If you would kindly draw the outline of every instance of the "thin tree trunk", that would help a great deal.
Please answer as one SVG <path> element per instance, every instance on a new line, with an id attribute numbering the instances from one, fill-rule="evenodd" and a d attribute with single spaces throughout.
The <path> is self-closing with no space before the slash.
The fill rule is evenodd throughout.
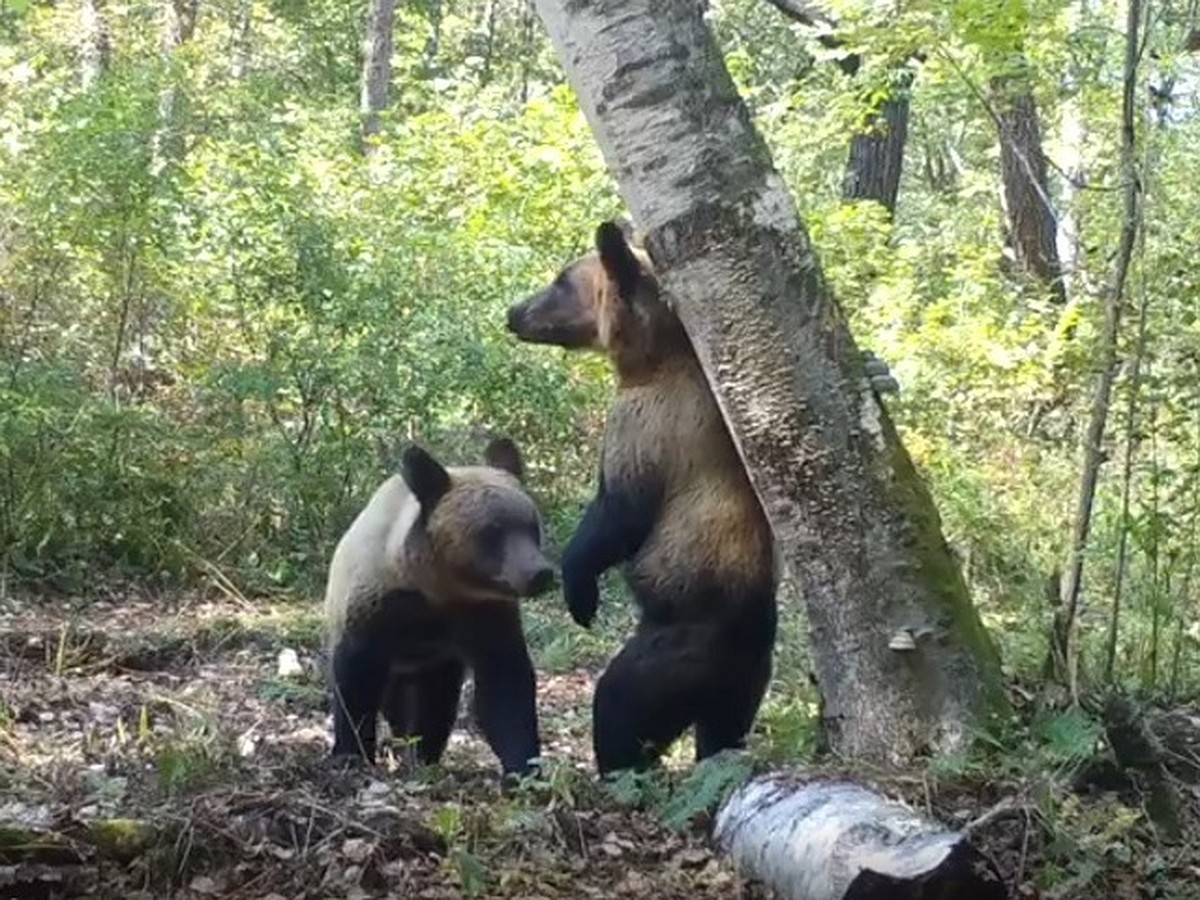
<path id="1" fill-rule="evenodd" d="M 245 77 L 249 69 L 252 45 L 253 17 L 253 0 L 240 0 L 237 10 L 233 27 L 230 73 L 233 80 L 240 80 Z"/>
<path id="2" fill-rule="evenodd" d="M 1079 196 L 1088 183 L 1085 155 L 1087 129 L 1083 108 L 1083 82 L 1080 74 L 1072 72 L 1064 88 L 1066 96 L 1062 106 L 1061 143 L 1061 160 L 1063 172 L 1059 208 L 1057 245 L 1065 295 L 1069 299 L 1078 294 L 1083 273 L 1080 256 Z M 1068 34 L 1075 34 L 1092 23 L 1096 0 L 1078 0 L 1067 7 L 1065 29 Z"/>
<path id="3" fill-rule="evenodd" d="M 647 239 L 665 291 L 676 304 L 774 530 L 780 549 L 803 588 L 829 746 L 842 755 L 901 764 L 922 751 L 963 747 L 974 714 L 1005 706 L 996 651 L 972 606 L 962 575 L 943 537 L 937 512 L 887 413 L 864 377 L 863 362 L 823 276 L 794 203 L 734 86 L 698 4 L 665 4 L 649 0 L 538 0 L 536 4 L 611 170 Z"/>
<path id="4" fill-rule="evenodd" d="M 1137 405 L 1141 382 L 1141 367 L 1146 338 L 1147 306 L 1147 295 L 1144 291 L 1139 307 L 1138 330 L 1129 379 L 1129 394 L 1124 424 L 1125 436 L 1122 465 L 1121 508 L 1116 559 L 1115 579 L 1106 646 L 1104 673 L 1105 683 L 1112 684 L 1114 676 L 1116 650 L 1123 591 L 1127 562 L 1128 533 L 1130 525 L 1130 504 L 1134 448 L 1136 440 L 1135 431 L 1138 410 Z"/>
<path id="5" fill-rule="evenodd" d="M 392 72 L 391 60 L 392 56 L 396 0 L 370 0 L 370 4 L 364 44 L 364 59 L 361 78 L 360 93 L 361 130 L 364 140 L 378 133 L 380 129 L 380 113 L 388 107 Z"/>
<path id="6" fill-rule="evenodd" d="M 485 17 L 486 21 L 486 40 L 484 52 L 483 66 L 481 74 L 481 85 L 489 85 L 492 78 L 499 10 L 499 0 L 487 0 Z"/>
<path id="7" fill-rule="evenodd" d="M 1142 12 L 1141 0 L 1128 0 L 1123 95 L 1122 103 L 1120 169 L 1123 182 L 1123 219 L 1113 278 L 1106 297 L 1103 326 L 1100 341 L 1097 377 L 1084 449 L 1084 458 L 1069 560 L 1063 585 L 1063 603 L 1056 617 L 1051 637 L 1051 666 L 1056 678 L 1065 676 L 1073 698 L 1078 702 L 1078 610 L 1095 494 L 1100 468 L 1105 456 L 1103 446 L 1112 387 L 1116 371 L 1117 348 L 1126 283 L 1140 223 L 1142 187 L 1136 161 L 1136 102 L 1140 23 Z"/>
<path id="8" fill-rule="evenodd" d="M 80 15 L 81 38 L 80 53 L 80 75 L 82 87 L 87 90 L 93 86 L 108 68 L 111 55 L 111 40 L 106 19 L 106 0 L 82 0 Z"/>
<path id="9" fill-rule="evenodd" d="M 1065 302 L 1066 298 L 1057 244 L 1058 233 L 1056 217 L 1050 200 L 1046 159 L 1043 151 L 1040 122 L 1035 100 L 1030 91 L 998 79 L 993 82 L 992 89 L 997 101 L 1004 208 L 1008 233 L 1007 238 L 1019 268 L 1049 288 L 1058 301 Z"/>
<path id="10" fill-rule="evenodd" d="M 159 124 L 152 139 L 153 170 L 158 171 L 164 168 L 168 160 L 176 158 L 181 154 L 181 147 L 178 141 L 172 139 L 178 103 L 178 92 L 172 76 L 168 74 L 168 84 L 159 96 L 158 118 Z M 164 59 L 169 62 L 179 48 L 191 40 L 195 32 L 198 10 L 198 0 L 167 0 L 161 35 L 161 51 Z"/>
<path id="11" fill-rule="evenodd" d="M 424 50 L 422 67 L 424 75 L 428 77 L 434 73 L 441 47 L 441 32 L 444 16 L 442 0 L 433 0 L 428 9 L 428 14 L 430 29 Z"/>

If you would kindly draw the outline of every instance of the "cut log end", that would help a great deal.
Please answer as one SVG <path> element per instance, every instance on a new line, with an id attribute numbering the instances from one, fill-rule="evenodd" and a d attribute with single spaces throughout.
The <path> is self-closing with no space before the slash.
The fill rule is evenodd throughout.
<path id="1" fill-rule="evenodd" d="M 783 898 L 811 900 L 950 900 L 955 897 L 976 900 L 1005 900 L 1005 884 L 987 860 L 960 833 L 951 831 L 906 806 L 850 782 L 819 780 L 801 784 L 779 775 L 754 779 L 733 794 L 718 813 L 714 836 L 743 874 L 763 882 Z"/>
<path id="2" fill-rule="evenodd" d="M 843 900 L 969 900 L 1005 900 L 1007 895 L 1003 883 L 980 853 L 966 841 L 959 839 L 936 866 L 924 873 L 913 876 L 899 876 L 863 869 L 846 890 Z"/>

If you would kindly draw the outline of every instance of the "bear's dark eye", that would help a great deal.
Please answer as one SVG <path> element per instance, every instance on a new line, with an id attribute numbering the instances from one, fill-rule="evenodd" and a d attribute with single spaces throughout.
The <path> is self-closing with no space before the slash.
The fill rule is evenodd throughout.
<path id="1" fill-rule="evenodd" d="M 496 524 L 488 524 L 479 531 L 477 538 L 481 554 L 487 556 L 495 556 L 501 552 L 504 533 L 503 528 Z"/>

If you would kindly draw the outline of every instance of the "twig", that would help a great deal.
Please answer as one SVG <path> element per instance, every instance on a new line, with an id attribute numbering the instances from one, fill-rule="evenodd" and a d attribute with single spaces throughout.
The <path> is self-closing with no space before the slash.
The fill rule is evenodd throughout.
<path id="1" fill-rule="evenodd" d="M 1021 852 L 1016 876 L 1015 883 L 1019 885 L 1023 883 L 1028 853 L 1029 837 L 1032 824 L 1030 811 L 1027 806 L 1022 808 L 1024 816 L 1024 831 L 1023 831 Z"/>
<path id="2" fill-rule="evenodd" d="M 1020 813 L 1025 815 L 1028 820 L 1030 809 L 1027 804 L 1018 802 L 1015 797 L 1006 797 L 972 820 L 962 829 L 963 833 L 969 836 L 973 835 L 992 824 Z"/>

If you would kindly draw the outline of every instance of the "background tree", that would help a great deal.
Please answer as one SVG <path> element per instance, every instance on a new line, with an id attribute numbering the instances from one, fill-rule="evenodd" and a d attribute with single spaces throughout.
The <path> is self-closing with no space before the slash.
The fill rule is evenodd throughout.
<path id="1" fill-rule="evenodd" d="M 361 80 L 360 105 L 362 116 L 362 134 L 366 139 L 377 133 L 380 127 L 379 114 L 388 107 L 392 72 L 393 34 L 396 5 L 395 0 L 370 0 L 363 51 L 363 63 Z"/>
<path id="2" fill-rule="evenodd" d="M 890 217 L 895 211 L 907 138 L 910 107 L 908 93 L 912 83 L 912 72 L 901 66 L 884 68 L 885 85 L 875 84 L 880 77 L 875 71 L 869 74 L 875 77 L 863 86 L 867 78 L 859 79 L 857 86 L 865 108 L 862 121 L 851 136 L 842 195 L 846 201 L 872 200 L 884 207 Z M 847 51 L 837 32 L 837 23 L 810 4 L 796 0 L 768 0 L 784 15 L 815 33 L 815 39 L 821 46 L 835 55 L 837 66 L 848 78 L 854 79 L 863 65 L 860 53 Z"/>
<path id="3" fill-rule="evenodd" d="M 79 50 L 81 84 L 85 91 L 89 89 L 103 73 L 108 66 L 111 52 L 110 37 L 105 17 L 105 0 L 81 0 L 80 27 L 81 40 Z"/>

